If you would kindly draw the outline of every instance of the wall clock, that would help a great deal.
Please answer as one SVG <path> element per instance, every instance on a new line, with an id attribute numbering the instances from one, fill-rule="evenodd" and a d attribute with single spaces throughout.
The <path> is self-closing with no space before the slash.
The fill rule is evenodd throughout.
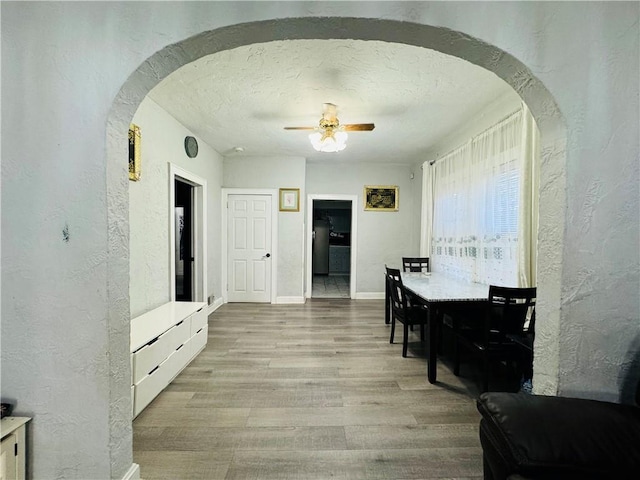
<path id="1" fill-rule="evenodd" d="M 192 136 L 186 136 L 184 142 L 185 151 L 187 155 L 189 158 L 193 158 L 197 156 L 198 152 L 198 144 L 196 138 Z"/>

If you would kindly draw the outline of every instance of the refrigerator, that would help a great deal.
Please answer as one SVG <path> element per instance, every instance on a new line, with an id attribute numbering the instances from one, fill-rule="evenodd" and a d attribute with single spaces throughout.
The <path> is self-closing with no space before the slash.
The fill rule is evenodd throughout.
<path id="1" fill-rule="evenodd" d="M 312 269 L 313 274 L 326 275 L 329 273 L 329 224 L 327 220 L 316 219 L 313 224 Z"/>

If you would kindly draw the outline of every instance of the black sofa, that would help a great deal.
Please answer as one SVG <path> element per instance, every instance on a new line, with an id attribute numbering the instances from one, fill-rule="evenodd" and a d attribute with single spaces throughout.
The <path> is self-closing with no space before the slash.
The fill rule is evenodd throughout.
<path id="1" fill-rule="evenodd" d="M 640 478 L 640 384 L 636 391 L 636 406 L 576 398 L 530 395 L 519 393 L 489 392 L 481 394 L 477 402 L 478 409 L 482 415 L 479 432 L 483 453 L 484 480 L 596 480 Z"/>

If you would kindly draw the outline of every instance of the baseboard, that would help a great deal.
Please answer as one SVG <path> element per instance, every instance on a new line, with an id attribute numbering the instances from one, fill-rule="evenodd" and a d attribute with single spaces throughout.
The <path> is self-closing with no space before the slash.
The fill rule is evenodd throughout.
<path id="1" fill-rule="evenodd" d="M 223 302 L 222 298 L 219 298 L 215 300 L 214 301 L 211 305 L 208 306 L 208 315 L 212 313 L 223 305 L 224 302 Z"/>
<path id="2" fill-rule="evenodd" d="M 285 297 L 277 297 L 276 300 L 276 304 L 304 304 L 305 302 L 305 297 L 303 296 L 289 296 Z"/>
<path id="3" fill-rule="evenodd" d="M 134 463 L 133 463 L 128 471 L 122 479 L 123 480 L 140 480 L 140 468 L 138 464 Z"/>
<path id="4" fill-rule="evenodd" d="M 385 293 L 383 292 L 357 292 L 355 298 L 358 300 L 380 300 L 385 298 Z"/>

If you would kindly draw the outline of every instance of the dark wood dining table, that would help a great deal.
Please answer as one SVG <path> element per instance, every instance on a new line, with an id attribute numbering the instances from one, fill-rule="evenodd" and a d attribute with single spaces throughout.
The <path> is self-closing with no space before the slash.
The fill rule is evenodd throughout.
<path id="1" fill-rule="evenodd" d="M 418 272 L 402 272 L 403 286 L 413 294 L 414 298 L 426 305 L 429 317 L 428 326 L 428 360 L 427 375 L 430 383 L 435 383 L 437 379 L 437 355 L 439 347 L 438 342 L 440 337 L 439 333 L 442 323 L 444 313 L 448 311 L 470 310 L 475 307 L 481 308 L 488 300 L 489 285 L 466 281 L 443 273 L 435 272 L 428 273 Z M 390 316 L 390 306 L 388 286 L 385 290 L 385 322 L 389 324 Z"/>

